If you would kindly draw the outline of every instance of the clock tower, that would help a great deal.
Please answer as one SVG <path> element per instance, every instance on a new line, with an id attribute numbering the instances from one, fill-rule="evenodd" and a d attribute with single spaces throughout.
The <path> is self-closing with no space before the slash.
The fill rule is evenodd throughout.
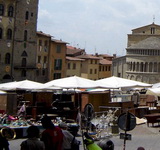
<path id="1" fill-rule="evenodd" d="M 15 80 L 24 80 L 22 79 L 36 80 L 35 74 L 36 70 L 36 45 L 37 47 L 36 40 L 37 23 L 38 9 L 38 0 L 17 0 L 15 4 L 15 13 L 14 32 L 13 50 L 12 53 L 12 75 Z"/>
<path id="2" fill-rule="evenodd" d="M 0 0 L 0 82 L 6 82 L 15 80 L 17 81 L 26 79 L 31 80 L 36 80 L 35 71 L 36 73 L 36 49 L 37 45 L 36 38 L 37 25 L 38 7 L 38 0 Z"/>

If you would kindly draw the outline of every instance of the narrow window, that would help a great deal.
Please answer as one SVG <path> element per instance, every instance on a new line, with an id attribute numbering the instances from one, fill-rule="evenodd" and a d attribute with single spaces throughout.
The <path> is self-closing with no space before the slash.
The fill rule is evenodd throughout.
<path id="1" fill-rule="evenodd" d="M 70 63 L 68 63 L 68 69 L 70 69 Z"/>
<path id="2" fill-rule="evenodd" d="M 26 70 L 22 70 L 21 75 L 22 77 L 26 77 Z"/>
<path id="3" fill-rule="evenodd" d="M 54 69 L 57 70 L 61 70 L 62 68 L 62 60 L 61 59 L 57 59 L 55 60 Z"/>
<path id="4" fill-rule="evenodd" d="M 153 27 L 151 27 L 151 34 L 155 34 L 155 28 Z"/>
<path id="5" fill-rule="evenodd" d="M 23 52 L 21 56 L 26 57 L 28 56 L 26 51 L 23 51 Z"/>
<path id="6" fill-rule="evenodd" d="M 149 64 L 149 72 L 152 72 L 153 68 L 153 65 L 151 61 Z"/>
<path id="7" fill-rule="evenodd" d="M 105 70 L 106 71 L 108 71 L 107 67 L 108 68 L 106 65 Z"/>
<path id="8" fill-rule="evenodd" d="M 2 39 L 3 31 L 1 27 L 0 30 L 0 39 Z"/>
<path id="9" fill-rule="evenodd" d="M 27 58 L 22 58 L 22 67 L 26 67 L 27 62 L 26 59 Z"/>
<path id="10" fill-rule="evenodd" d="M 40 69 L 36 70 L 36 75 L 39 76 L 40 74 L 40 70 L 38 70 Z"/>
<path id="11" fill-rule="evenodd" d="M 10 54 L 8 52 L 5 56 L 5 64 L 10 64 Z"/>
<path id="12" fill-rule="evenodd" d="M 3 16 L 4 14 L 4 5 L 2 4 L 0 4 L 0 16 Z"/>
<path id="13" fill-rule="evenodd" d="M 108 71 L 111 71 L 111 66 L 109 66 Z"/>
<path id="14" fill-rule="evenodd" d="M 28 33 L 26 29 L 24 32 L 24 41 L 28 41 L 27 40 Z"/>
<path id="15" fill-rule="evenodd" d="M 61 45 L 57 45 L 56 53 L 57 51 L 57 53 L 61 53 Z"/>
<path id="16" fill-rule="evenodd" d="M 95 74 L 97 74 L 97 69 L 95 69 Z"/>
<path id="17" fill-rule="evenodd" d="M 25 20 L 28 20 L 29 18 L 29 13 L 30 12 L 26 11 L 25 18 Z"/>
<path id="18" fill-rule="evenodd" d="M 90 69 L 90 74 L 92 74 L 92 69 Z"/>
<path id="19" fill-rule="evenodd" d="M 73 69 L 76 69 L 76 65 L 77 64 L 73 63 Z"/>
<path id="20" fill-rule="evenodd" d="M 56 79 L 60 79 L 61 77 L 61 73 L 54 73 L 54 77 L 52 78 Z"/>
<path id="21" fill-rule="evenodd" d="M 8 9 L 8 17 L 13 17 L 13 14 L 14 10 L 13 6 L 10 6 Z"/>
<path id="22" fill-rule="evenodd" d="M 42 40 L 39 40 L 39 51 L 42 51 Z"/>
<path id="23" fill-rule="evenodd" d="M 47 63 L 47 58 L 48 57 L 44 56 L 44 63 Z"/>
<path id="24" fill-rule="evenodd" d="M 44 43 L 44 51 L 47 52 L 48 50 L 48 43 L 47 39 Z"/>
<path id="25" fill-rule="evenodd" d="M 45 76 L 46 72 L 46 70 L 44 68 L 42 71 L 42 75 Z"/>
<path id="26" fill-rule="evenodd" d="M 7 39 L 10 40 L 12 39 L 12 31 L 13 30 L 9 29 L 7 31 Z"/>
<path id="27" fill-rule="evenodd" d="M 41 56 L 38 56 L 38 63 L 42 62 L 41 61 Z"/>

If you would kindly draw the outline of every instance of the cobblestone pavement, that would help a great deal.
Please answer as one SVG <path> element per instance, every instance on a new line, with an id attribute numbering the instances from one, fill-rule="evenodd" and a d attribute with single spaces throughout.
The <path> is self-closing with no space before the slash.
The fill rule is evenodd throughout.
<path id="1" fill-rule="evenodd" d="M 126 143 L 125 150 L 137 150 L 138 147 L 141 146 L 145 148 L 145 150 L 160 150 L 160 134 L 159 129 L 160 131 L 160 126 L 151 127 L 147 127 L 146 123 L 141 125 L 137 125 L 136 128 L 131 131 L 127 132 L 127 133 L 132 135 L 132 139 L 131 140 L 127 140 Z M 109 138 L 113 141 L 115 146 L 115 150 L 123 150 L 124 146 L 124 144 L 123 146 L 124 140 L 122 139 L 120 139 L 119 135 L 115 135 Z M 9 141 L 10 145 L 10 150 L 19 150 L 20 148 L 20 144 L 24 139 L 17 139 Z M 80 147 L 80 150 L 84 150 L 83 147 L 83 143 Z M 77 137 L 78 139 L 82 141 L 82 137 Z M 119 131 L 122 133 L 124 133 L 124 131 Z"/>

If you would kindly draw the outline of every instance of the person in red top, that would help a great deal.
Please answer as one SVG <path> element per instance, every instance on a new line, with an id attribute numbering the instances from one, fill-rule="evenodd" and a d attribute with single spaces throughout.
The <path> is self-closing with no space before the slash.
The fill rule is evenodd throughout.
<path id="1" fill-rule="evenodd" d="M 45 127 L 45 129 L 42 133 L 41 137 L 41 141 L 43 141 L 45 145 L 45 149 L 48 150 L 62 150 L 63 135 L 62 130 L 58 127 L 54 126 L 54 125 L 51 120 L 50 117 L 49 117 L 45 115 L 41 120 L 41 122 L 44 129 Z"/>

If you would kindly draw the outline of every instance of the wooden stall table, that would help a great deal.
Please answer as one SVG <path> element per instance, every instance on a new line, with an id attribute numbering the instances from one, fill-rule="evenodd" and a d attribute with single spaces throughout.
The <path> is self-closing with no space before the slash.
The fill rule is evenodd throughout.
<path id="1" fill-rule="evenodd" d="M 159 123 L 160 121 L 160 113 L 151 113 L 153 114 L 144 115 L 144 116 L 147 120 L 147 124 L 149 127 L 149 123 L 153 123 L 152 124 L 153 127 L 154 123 Z"/>

